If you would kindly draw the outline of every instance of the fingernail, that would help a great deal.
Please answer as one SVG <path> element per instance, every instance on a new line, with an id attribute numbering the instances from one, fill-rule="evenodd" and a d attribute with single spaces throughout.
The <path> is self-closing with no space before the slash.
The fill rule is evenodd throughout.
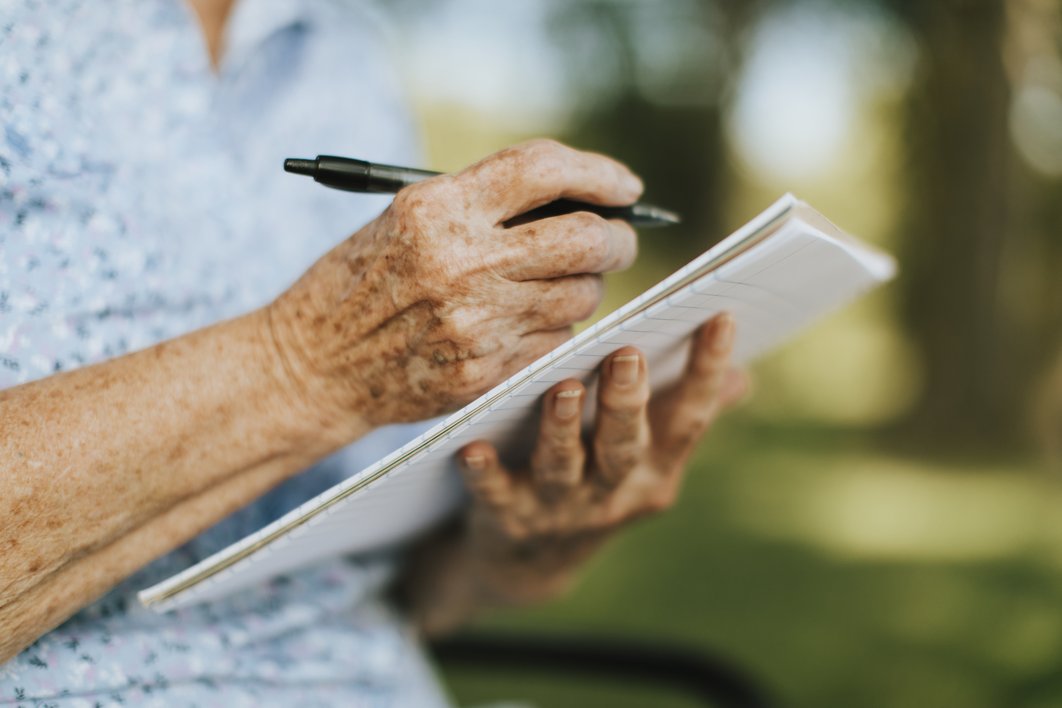
<path id="1" fill-rule="evenodd" d="M 476 471 L 482 471 L 486 465 L 486 458 L 482 455 L 474 455 L 470 456 L 463 457 L 465 465 L 471 470 Z"/>
<path id="2" fill-rule="evenodd" d="M 623 355 L 617 356 L 612 359 L 611 368 L 613 383 L 622 386 L 629 386 L 635 384 L 638 378 L 639 360 L 639 355 L 634 354 L 630 355 Z"/>
<path id="3" fill-rule="evenodd" d="M 728 351 L 732 348 L 734 342 L 735 328 L 735 322 L 732 316 L 728 314 L 723 314 L 717 322 L 713 346 L 714 351 L 718 353 L 724 353 Z"/>
<path id="4" fill-rule="evenodd" d="M 572 390 L 564 390 L 557 392 L 554 398 L 554 412 L 556 416 L 561 419 L 568 420 L 575 416 L 580 411 L 580 399 L 583 392 L 579 389 Z"/>

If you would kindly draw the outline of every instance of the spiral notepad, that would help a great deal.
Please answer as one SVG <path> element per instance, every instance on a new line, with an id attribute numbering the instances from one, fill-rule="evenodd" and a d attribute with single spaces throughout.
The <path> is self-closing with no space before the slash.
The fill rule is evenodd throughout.
<path id="1" fill-rule="evenodd" d="M 357 553 L 401 543 L 456 511 L 465 496 L 454 463 L 455 452 L 473 440 L 490 440 L 503 451 L 526 445 L 529 432 L 535 429 L 536 402 L 554 383 L 573 377 L 591 384 L 600 360 L 623 345 L 634 345 L 646 353 L 653 389 L 674 381 L 684 366 L 690 334 L 715 313 L 731 312 L 737 323 L 733 360 L 740 365 L 781 343 L 818 318 L 838 308 L 895 274 L 893 258 L 847 235 L 806 204 L 787 194 L 735 233 L 641 295 L 449 417 L 403 447 L 256 532 L 138 595 L 144 604 L 159 611 L 209 601 L 339 554 Z"/>

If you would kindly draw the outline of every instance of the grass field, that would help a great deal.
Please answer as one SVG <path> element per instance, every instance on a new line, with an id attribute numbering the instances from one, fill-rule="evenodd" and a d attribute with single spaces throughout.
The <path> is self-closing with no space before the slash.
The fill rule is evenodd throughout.
<path id="1" fill-rule="evenodd" d="M 1027 461 L 958 455 L 930 458 L 885 451 L 863 435 L 841 431 L 771 427 L 737 415 L 719 425 L 696 457 L 680 504 L 670 513 L 629 530 L 593 562 L 578 590 L 561 602 L 484 618 L 479 627 L 523 633 L 573 633 L 680 641 L 729 657 L 759 678 L 784 705 L 824 708 L 1043 708 L 1062 705 L 1062 675 L 1056 668 L 1062 653 L 1062 496 L 1058 482 Z M 539 706 L 693 706 L 687 700 L 617 683 L 610 687 L 565 680 L 469 671 L 444 671 L 462 706 L 503 698 L 532 700 Z"/>

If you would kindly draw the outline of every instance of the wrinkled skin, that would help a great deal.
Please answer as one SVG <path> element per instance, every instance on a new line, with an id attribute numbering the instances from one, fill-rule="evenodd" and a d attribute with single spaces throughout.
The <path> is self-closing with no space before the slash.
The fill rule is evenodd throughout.
<path id="1" fill-rule="evenodd" d="M 641 182 L 618 162 L 542 140 L 506 149 L 455 175 L 441 176 L 403 189 L 385 213 L 322 258 L 271 310 L 274 334 L 294 379 L 316 406 L 326 403 L 334 416 L 365 416 L 370 426 L 429 418 L 468 402 L 570 337 L 572 324 L 591 315 L 602 299 L 601 273 L 629 266 L 636 254 L 636 238 L 630 226 L 582 211 L 505 229 L 503 221 L 561 197 L 599 204 L 618 205 L 633 203 L 641 192 Z"/>
<path id="2" fill-rule="evenodd" d="M 402 191 L 387 211 L 320 259 L 292 288 L 267 307 L 180 336 L 139 351 L 0 391 L 0 589 L 0 663 L 148 562 L 180 545 L 288 478 L 383 424 L 427 418 L 466 402 L 564 340 L 572 323 L 592 313 L 600 298 L 600 273 L 630 264 L 636 252 L 631 227 L 582 212 L 504 229 L 506 219 L 562 196 L 615 206 L 635 201 L 642 187 L 637 178 L 615 161 L 541 140 L 505 150 L 458 174 L 441 177 Z"/>
<path id="3" fill-rule="evenodd" d="M 320 260 L 272 309 L 273 332 L 293 379 L 319 412 L 324 404 L 333 418 L 360 417 L 364 427 L 428 418 L 468 402 L 569 338 L 572 324 L 591 315 L 602 299 L 601 273 L 629 266 L 636 254 L 636 239 L 629 225 L 582 212 L 504 228 L 510 218 L 561 197 L 601 204 L 627 205 L 637 199 L 642 185 L 624 166 L 602 156 L 578 152 L 550 141 L 535 141 L 504 150 L 456 175 L 439 177 L 402 190 L 384 214 Z M 560 382 L 547 393 L 537 443 L 523 470 L 503 470 L 496 451 L 484 441 L 469 446 L 459 455 L 473 501 L 459 534 L 432 539 L 406 578 L 417 616 L 428 630 L 447 629 L 485 605 L 526 601 L 551 595 L 569 583 L 575 569 L 602 541 L 632 520 L 665 510 L 674 503 L 688 456 L 713 419 L 742 395 L 746 379 L 728 366 L 735 324 L 724 315 L 700 328 L 684 378 L 650 402 L 646 360 L 635 348 L 623 348 L 603 364 L 593 435 L 583 441 L 579 425 L 586 392 L 576 380 Z"/>
<path id="4" fill-rule="evenodd" d="M 571 325 L 596 309 L 601 295 L 600 273 L 629 266 L 637 250 L 631 228 L 584 212 L 504 228 L 510 217 L 562 197 L 615 206 L 635 201 L 642 185 L 626 168 L 607 158 L 541 140 L 503 151 L 458 174 L 433 179 L 402 191 L 386 212 L 324 256 L 294 286 L 269 306 L 126 355 L 0 391 L 0 548 L 0 663 L 147 563 L 178 546 L 323 457 L 385 424 L 428 418 L 472 399 L 571 336 Z M 716 413 L 740 394 L 742 378 L 725 372 L 726 335 L 717 323 L 702 330 L 687 374 L 673 390 L 648 402 L 644 362 L 631 350 L 618 352 L 619 364 L 637 362 L 635 382 L 624 384 L 607 363 L 594 436 L 584 443 L 578 435 L 577 414 L 557 402 L 584 404 L 578 382 L 563 382 L 548 393 L 536 452 L 519 470 L 503 470 L 492 447 L 480 442 L 462 453 L 473 501 L 458 535 L 438 535 L 408 568 L 414 613 L 428 630 L 449 627 L 483 607 L 547 596 L 565 584 L 583 558 L 626 521 L 666 508 L 674 498 L 687 454 Z"/>
<path id="5" fill-rule="evenodd" d="M 551 597 L 568 588 L 582 562 L 607 539 L 634 520 L 665 511 L 675 503 L 689 456 L 719 413 L 742 397 L 748 384 L 743 373 L 728 366 L 735 325 L 727 315 L 720 315 L 701 327 L 693 341 L 687 371 L 671 388 L 650 397 L 646 359 L 636 348 L 624 347 L 606 359 L 601 368 L 594 428 L 587 434 L 580 430 L 586 392 L 580 381 L 570 380 L 557 383 L 545 395 L 536 445 L 525 467 L 505 470 L 494 447 L 483 441 L 470 444 L 459 453 L 462 471 L 473 498 L 462 524 L 445 537 L 434 539 L 421 548 L 418 565 L 406 584 L 422 625 L 431 633 L 449 630 L 482 607 L 529 602 Z"/>

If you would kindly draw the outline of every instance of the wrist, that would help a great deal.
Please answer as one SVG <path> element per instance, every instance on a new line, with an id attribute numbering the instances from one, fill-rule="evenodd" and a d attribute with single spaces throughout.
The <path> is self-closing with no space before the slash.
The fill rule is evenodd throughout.
<path id="1" fill-rule="evenodd" d="M 275 392 L 278 417 L 284 430 L 304 448 L 330 452 L 367 434 L 373 427 L 365 416 L 356 412 L 360 406 L 341 407 L 336 405 L 327 385 L 296 355 L 298 343 L 292 341 L 294 331 L 278 314 L 275 305 L 271 304 L 247 316 L 253 320 L 262 353 L 261 369 L 267 386 Z"/>
<path id="2" fill-rule="evenodd" d="M 601 545 L 603 537 L 584 535 L 561 538 L 536 538 L 514 541 L 486 530 L 477 533 L 471 530 L 465 539 L 465 557 L 469 576 L 476 579 L 482 598 L 491 604 L 504 606 L 536 603 L 556 598 L 567 593 L 575 583 L 585 562 Z"/>

